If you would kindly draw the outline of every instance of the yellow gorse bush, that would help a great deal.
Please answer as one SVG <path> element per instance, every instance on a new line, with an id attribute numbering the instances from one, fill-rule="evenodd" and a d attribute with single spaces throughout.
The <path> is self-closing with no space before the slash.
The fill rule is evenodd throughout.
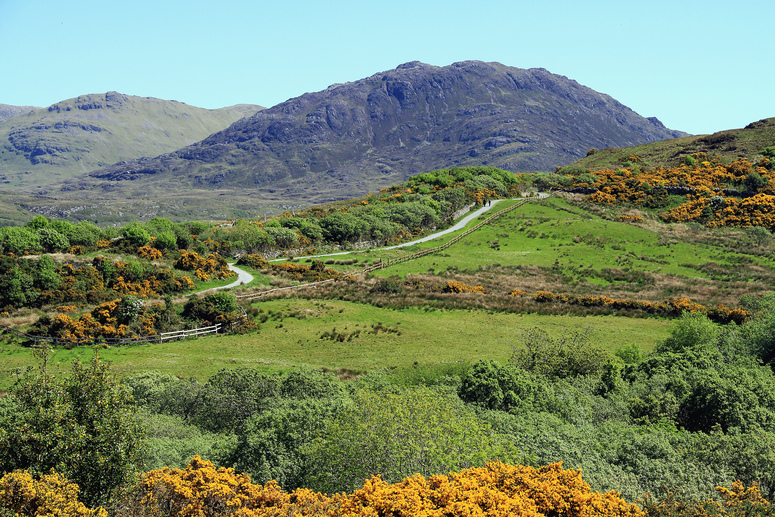
<path id="1" fill-rule="evenodd" d="M 18 516 L 65 517 L 107 517 L 107 512 L 102 508 L 90 509 L 78 500 L 79 489 L 77 485 L 71 482 L 56 472 L 43 476 L 38 480 L 34 479 L 28 471 L 16 471 L 7 474 L 0 479 L 0 510 L 8 508 Z"/>
<path id="2" fill-rule="evenodd" d="M 350 494 L 337 494 L 330 496 L 304 489 L 286 493 L 273 480 L 264 486 L 252 484 L 248 476 L 225 468 L 216 469 L 210 462 L 195 457 L 185 469 L 160 469 L 144 474 L 133 497 L 126 507 L 127 515 L 168 515 L 172 517 L 240 516 L 249 517 L 289 515 L 344 517 L 367 516 L 422 517 L 467 516 L 494 516 L 639 517 L 644 515 L 637 506 L 626 502 L 615 492 L 604 493 L 592 492 L 578 470 L 564 470 L 559 463 L 539 468 L 508 465 L 498 462 L 449 474 L 426 477 L 418 474 L 393 484 L 387 483 L 377 476 L 365 481 L 363 487 Z"/>
<path id="3" fill-rule="evenodd" d="M 444 286 L 443 292 L 450 293 L 461 293 L 470 292 L 474 293 L 485 294 L 485 289 L 481 286 L 470 286 L 462 282 L 453 280 L 447 282 L 445 288 Z"/>
<path id="4" fill-rule="evenodd" d="M 775 231 L 775 174 L 769 160 L 765 158 L 758 165 L 741 158 L 727 165 L 715 160 L 708 160 L 704 152 L 691 155 L 694 164 L 687 163 L 667 168 L 659 167 L 641 170 L 636 167 L 592 171 L 598 179 L 592 184 L 582 183 L 581 174 L 574 175 L 573 187 L 591 187 L 599 190 L 589 195 L 589 200 L 602 205 L 611 205 L 624 203 L 643 204 L 654 200 L 654 188 L 673 187 L 688 190 L 687 202 L 660 215 L 665 222 L 701 222 L 711 227 L 729 226 L 734 227 L 745 227 L 761 226 Z M 747 175 L 756 173 L 760 176 L 764 185 L 755 195 L 742 199 L 728 195 L 727 188 L 743 188 Z M 711 196 L 719 196 L 721 203 L 711 203 Z M 623 216 L 622 222 L 635 222 L 627 216 Z M 627 161 L 635 163 L 637 156 L 630 156 Z"/>

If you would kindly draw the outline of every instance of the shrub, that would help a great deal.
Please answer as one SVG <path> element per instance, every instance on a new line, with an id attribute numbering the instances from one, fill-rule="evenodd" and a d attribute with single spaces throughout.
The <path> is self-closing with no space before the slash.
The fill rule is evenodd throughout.
<path id="1" fill-rule="evenodd" d="M 108 517 L 105 508 L 90 509 L 78 500 L 79 487 L 61 475 L 53 471 L 36 480 L 28 471 L 16 471 L 7 474 L 0 479 L 0 514 L 7 515 L 1 510 L 6 509 L 16 513 L 14 515 L 85 517 Z"/>
<path id="2" fill-rule="evenodd" d="M 536 328 L 523 331 L 522 339 L 524 347 L 515 347 L 511 359 L 512 363 L 531 372 L 551 377 L 562 378 L 594 374 L 601 372 L 607 361 L 607 356 L 603 350 L 591 344 L 590 339 L 591 329 L 581 332 L 572 332 L 556 339 L 550 337 L 543 329 Z"/>
<path id="3" fill-rule="evenodd" d="M 256 254 L 245 254 L 237 261 L 237 265 L 243 265 L 257 269 L 265 269 L 269 268 L 269 262 L 263 258 L 263 256 Z"/>
<path id="4" fill-rule="evenodd" d="M 372 293 L 390 294 L 397 294 L 403 292 L 403 284 L 400 279 L 388 278 L 380 278 L 376 283 L 371 290 Z"/>
<path id="5" fill-rule="evenodd" d="M 82 500 L 89 505 L 104 504 L 118 487 L 129 481 L 136 469 L 143 433 L 134 415 L 131 397 L 126 389 L 116 381 L 107 364 L 95 359 L 85 366 L 76 360 L 71 375 L 61 380 L 53 378 L 43 368 L 41 373 L 26 376 L 13 388 L 12 395 L 17 404 L 13 422 L 0 420 L 0 471 L 8 472 L 18 469 L 29 469 L 36 472 L 47 472 L 54 468 L 80 487 Z M 44 350 L 40 357 L 44 365 L 48 353 Z"/>

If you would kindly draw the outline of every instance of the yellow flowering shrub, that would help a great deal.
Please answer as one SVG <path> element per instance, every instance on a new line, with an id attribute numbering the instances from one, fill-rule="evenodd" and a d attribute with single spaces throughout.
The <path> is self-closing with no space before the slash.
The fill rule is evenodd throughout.
<path id="1" fill-rule="evenodd" d="M 143 246 L 138 248 L 137 252 L 139 256 L 151 260 L 153 260 L 162 258 L 162 252 L 159 250 L 150 246 Z"/>
<path id="2" fill-rule="evenodd" d="M 665 187 L 673 187 L 669 193 L 686 195 L 686 202 L 662 214 L 661 218 L 667 222 L 701 222 L 711 227 L 725 226 L 742 227 L 762 226 L 775 231 L 775 172 L 770 165 L 770 159 L 763 159 L 758 165 L 741 158 L 727 165 L 716 159 L 709 160 L 705 153 L 694 153 L 682 164 L 667 168 L 639 169 L 633 155 L 622 161 L 629 167 L 618 169 L 607 169 L 592 171 L 598 180 L 592 185 L 585 181 L 590 176 L 586 172 L 571 174 L 573 188 L 593 187 L 599 189 L 588 196 L 590 201 L 603 205 L 611 205 L 627 203 L 656 208 L 666 206 L 668 193 Z M 763 181 L 763 185 L 754 196 L 744 198 L 732 197 L 726 189 L 749 190 L 746 185 L 747 175 L 757 173 Z M 635 222 L 626 215 L 621 222 Z M 711 202 L 713 196 L 720 198 L 723 202 Z"/>
<path id="3" fill-rule="evenodd" d="M 228 278 L 236 275 L 228 266 L 225 259 L 216 254 L 212 254 L 207 258 L 202 257 L 198 253 L 185 250 L 180 250 L 180 258 L 175 262 L 174 267 L 181 270 L 188 271 L 193 271 L 196 276 L 201 280 L 205 281 L 211 278 L 222 279 Z"/>
<path id="4" fill-rule="evenodd" d="M 263 486 L 251 483 L 248 474 L 239 474 L 230 468 L 215 468 L 212 463 L 195 456 L 184 470 L 165 468 L 148 472 L 143 475 L 134 492 L 126 503 L 126 515 L 168 515 L 172 517 L 182 517 L 237 516 L 241 517 L 295 515 L 330 515 L 328 509 L 335 499 L 306 489 L 299 489 L 290 494 L 283 491 L 276 482 L 272 481 Z"/>
<path id="5" fill-rule="evenodd" d="M 592 492 L 578 470 L 563 470 L 560 463 L 538 468 L 508 465 L 497 462 L 444 475 L 425 477 L 419 474 L 393 484 L 386 483 L 378 475 L 367 480 L 362 487 L 351 494 L 338 494 L 330 496 L 304 489 L 286 493 L 273 480 L 263 486 L 252 484 L 249 477 L 225 468 L 216 469 L 211 463 L 196 456 L 185 469 L 161 469 L 145 473 L 125 507 L 126 515 L 163 515 L 187 517 L 231 516 L 250 517 L 284 515 L 346 517 L 367 516 L 418 517 L 473 516 L 514 516 L 536 517 L 551 516 L 580 517 L 640 517 L 644 514 L 636 505 L 627 503 L 615 492 L 604 493 Z"/>
<path id="6" fill-rule="evenodd" d="M 26 471 L 16 471 L 7 474 L 0 479 L 0 511 L 4 508 L 10 509 L 16 516 L 75 517 L 107 517 L 107 513 L 104 508 L 90 509 L 78 500 L 79 487 L 56 472 L 41 476 L 38 481 Z"/>
<path id="7" fill-rule="evenodd" d="M 734 482 L 729 489 L 720 486 L 715 489 L 721 496 L 721 501 L 714 500 L 690 501 L 679 498 L 675 492 L 667 492 L 658 501 L 651 494 L 647 494 L 641 503 L 646 515 L 657 517 L 728 517 L 770 516 L 775 515 L 775 510 L 769 502 L 763 498 L 757 486 L 745 487 L 740 480 Z"/>
<path id="8" fill-rule="evenodd" d="M 533 295 L 533 301 L 540 303 L 560 303 L 590 307 L 606 307 L 619 310 L 640 310 L 652 314 L 659 314 L 667 316 L 679 316 L 685 312 L 703 312 L 713 321 L 721 323 L 735 322 L 740 325 L 752 316 L 749 312 L 740 308 L 732 309 L 721 304 L 710 309 L 687 298 L 667 299 L 660 302 L 652 302 L 640 300 L 624 299 L 615 299 L 605 296 L 557 294 L 546 291 L 536 291 Z M 528 294 L 518 289 L 513 289 L 509 295 L 514 296 L 524 296 Z"/>
<path id="9" fill-rule="evenodd" d="M 481 286 L 470 286 L 462 282 L 456 281 L 448 281 L 443 289 L 443 292 L 450 293 L 462 293 L 469 292 L 481 294 L 485 294 L 485 289 Z"/>

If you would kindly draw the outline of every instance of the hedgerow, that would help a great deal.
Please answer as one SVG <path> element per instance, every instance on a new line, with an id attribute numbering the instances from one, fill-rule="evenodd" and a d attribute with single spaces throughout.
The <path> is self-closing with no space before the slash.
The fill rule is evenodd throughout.
<path id="1" fill-rule="evenodd" d="M 733 323 L 741 324 L 752 316 L 746 309 L 738 308 L 732 309 L 721 304 L 711 308 L 707 308 L 686 298 L 669 299 L 659 302 L 653 302 L 629 299 L 619 300 L 604 296 L 557 294 L 546 291 L 536 291 L 532 297 L 538 303 L 558 303 L 588 307 L 603 307 L 620 310 L 639 310 L 652 314 L 673 317 L 679 316 L 686 312 L 698 312 L 705 313 L 712 320 L 719 323 Z M 517 297 L 528 296 L 525 292 L 519 289 L 514 289 L 509 295 Z"/>

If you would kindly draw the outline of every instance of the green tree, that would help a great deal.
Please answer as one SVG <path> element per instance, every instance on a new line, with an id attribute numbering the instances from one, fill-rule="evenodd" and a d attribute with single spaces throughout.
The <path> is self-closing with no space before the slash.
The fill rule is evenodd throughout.
<path id="1" fill-rule="evenodd" d="M 35 287 L 41 291 L 57 289 L 61 283 L 61 277 L 56 270 L 56 265 L 53 260 L 49 255 L 42 255 L 39 259 L 34 269 L 33 276 Z"/>
<path id="2" fill-rule="evenodd" d="M 45 227 L 38 230 L 37 231 L 40 243 L 44 251 L 49 252 L 54 252 L 63 251 L 70 247 L 70 243 L 66 236 L 62 234 L 53 228 L 49 227 Z"/>
<path id="3" fill-rule="evenodd" d="M 293 248 L 298 246 L 298 237 L 295 231 L 289 228 L 281 227 L 272 227 L 266 226 L 265 230 L 273 239 L 277 247 L 285 249 Z"/>
<path id="4" fill-rule="evenodd" d="M 160 232 L 155 236 L 155 240 L 153 242 L 153 246 L 158 249 L 163 250 L 173 250 L 178 248 L 178 239 L 174 232 L 170 230 Z"/>
<path id="5" fill-rule="evenodd" d="M 701 313 L 696 313 L 684 312 L 668 338 L 664 342 L 657 345 L 657 352 L 680 352 L 684 350 L 702 345 L 715 345 L 718 334 L 718 325 L 709 320 L 705 314 Z"/>
<path id="6" fill-rule="evenodd" d="M 249 254 L 264 252 L 270 249 L 274 243 L 274 241 L 267 231 L 257 225 L 244 223 L 231 228 L 224 240 L 228 242 L 232 253 L 243 252 Z"/>
<path id="7" fill-rule="evenodd" d="M 66 235 L 72 245 L 77 245 L 89 247 L 95 246 L 100 237 L 100 229 L 92 223 L 87 221 L 82 221 L 74 225 Z"/>
<path id="8" fill-rule="evenodd" d="M 441 210 L 441 215 L 445 217 L 462 208 L 466 202 L 465 190 L 461 187 L 456 187 L 454 188 L 447 188 L 440 190 L 433 194 L 433 198 L 440 204 Z"/>
<path id="9" fill-rule="evenodd" d="M 121 233 L 124 238 L 129 244 L 131 246 L 135 248 L 140 247 L 149 242 L 151 236 L 147 230 L 139 223 L 131 223 L 123 228 Z"/>
<path id="10" fill-rule="evenodd" d="M 253 481 L 262 484 L 274 479 L 287 491 L 302 487 L 309 470 L 317 468 L 315 464 L 308 461 L 305 449 L 317 435 L 323 432 L 328 421 L 333 415 L 345 409 L 348 403 L 347 398 L 307 398 L 301 399 L 283 398 L 270 400 L 269 406 L 259 413 L 254 414 L 245 424 L 239 436 L 238 444 L 228 462 L 238 471 L 247 472 Z"/>
<path id="11" fill-rule="evenodd" d="M 325 240 L 331 242 L 357 242 L 369 229 L 366 222 L 352 214 L 348 213 L 335 212 L 326 216 L 319 221 L 319 225 L 322 229 Z"/>
<path id="12" fill-rule="evenodd" d="M 38 297 L 38 292 L 34 287 L 34 280 L 32 276 L 19 267 L 13 267 L 11 270 L 0 278 L 0 299 L 3 305 L 9 305 L 15 307 L 24 307 L 33 304 Z"/>
<path id="13" fill-rule="evenodd" d="M 496 458 L 506 462 L 516 461 L 518 456 L 515 450 L 501 442 L 498 436 L 453 394 L 436 389 L 418 388 L 396 393 L 357 392 L 352 405 L 337 412 L 317 438 L 304 449 L 311 466 L 304 486 L 326 492 L 351 491 L 363 485 L 364 480 L 379 473 L 386 482 L 396 482 L 415 473 L 429 475 L 448 472 L 482 464 Z"/>
<path id="14" fill-rule="evenodd" d="M 458 394 L 462 400 L 468 403 L 476 404 L 487 409 L 514 412 L 540 410 L 551 405 L 554 395 L 545 380 L 514 365 L 499 365 L 495 362 L 482 360 L 473 365 L 463 380 L 459 389 Z"/>
<path id="15" fill-rule="evenodd" d="M 222 369 L 211 377 L 200 391 L 195 412 L 192 416 L 192 421 L 201 428 L 213 432 L 238 432 L 249 418 L 269 406 L 270 400 L 279 396 L 281 383 L 279 375 L 269 374 L 252 368 Z"/>
<path id="16" fill-rule="evenodd" d="M 16 255 L 22 255 L 26 253 L 34 253 L 40 250 L 41 247 L 40 238 L 37 231 L 24 227 L 4 227 L 0 229 L 0 242 L 3 253 L 12 253 Z"/>
<path id="17" fill-rule="evenodd" d="M 61 380 L 54 378 L 46 370 L 47 350 L 42 350 L 39 355 L 41 370 L 23 375 L 13 387 L 9 396 L 13 398 L 16 408 L 15 417 L 0 423 L 0 470 L 7 472 L 18 469 L 27 469 L 40 475 L 54 469 L 79 485 L 83 502 L 92 507 L 105 503 L 116 488 L 129 481 L 138 466 L 137 461 L 142 445 L 143 432 L 135 416 L 131 397 L 126 389 L 118 383 L 107 365 L 96 357 L 87 365 L 75 360 L 70 376 Z"/>
<path id="18" fill-rule="evenodd" d="M 32 219 L 25 224 L 25 227 L 30 229 L 34 231 L 44 228 L 48 227 L 50 223 L 49 219 L 41 215 L 37 215 Z"/>
<path id="19" fill-rule="evenodd" d="M 540 328 L 524 330 L 522 337 L 523 347 L 515 346 L 511 359 L 512 363 L 531 372 L 557 378 L 563 378 L 600 373 L 608 360 L 607 354 L 600 348 L 590 343 L 591 329 L 581 332 L 569 332 L 559 338 L 553 338 Z"/>
<path id="20" fill-rule="evenodd" d="M 408 202 L 391 206 L 386 209 L 386 216 L 391 221 L 402 225 L 410 229 L 417 228 L 427 228 L 437 225 L 439 221 L 438 216 L 432 208 L 419 202 Z"/>

